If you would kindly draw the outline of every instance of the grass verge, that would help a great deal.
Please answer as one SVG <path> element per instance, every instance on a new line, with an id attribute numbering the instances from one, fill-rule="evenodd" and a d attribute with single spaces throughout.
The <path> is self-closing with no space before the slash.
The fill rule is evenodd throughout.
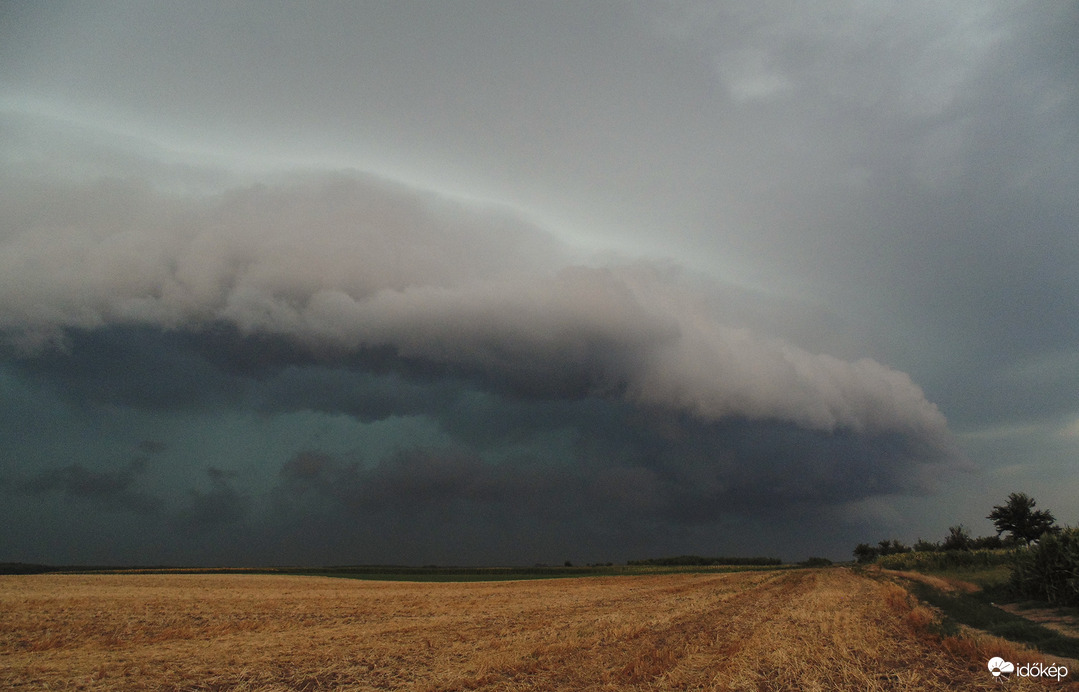
<path id="1" fill-rule="evenodd" d="M 1009 613 L 995 606 L 993 598 L 999 599 L 1006 593 L 997 575 L 988 572 L 979 575 L 982 589 L 970 593 L 959 589 L 947 592 L 922 581 L 904 578 L 906 588 L 922 601 L 940 610 L 942 614 L 939 635 L 944 636 L 955 636 L 959 630 L 958 625 L 966 625 L 1010 641 L 1030 645 L 1047 654 L 1079 660 L 1079 638 L 1066 636 L 1020 616 Z M 945 573 L 948 578 L 956 578 L 956 572 Z"/>

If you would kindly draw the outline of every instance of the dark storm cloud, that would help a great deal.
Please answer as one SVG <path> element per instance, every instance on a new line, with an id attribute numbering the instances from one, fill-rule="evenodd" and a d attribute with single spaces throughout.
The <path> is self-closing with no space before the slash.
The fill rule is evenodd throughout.
<path id="1" fill-rule="evenodd" d="M 173 520 L 179 531 L 189 535 L 201 536 L 213 530 L 228 527 L 240 521 L 248 514 L 250 501 L 246 495 L 235 487 L 236 474 L 212 467 L 205 470 L 210 485 L 209 489 L 189 489 L 186 497 Z"/>
<path id="2" fill-rule="evenodd" d="M 444 368 L 418 368 L 413 361 L 382 353 L 373 359 L 353 354 L 331 359 L 295 348 L 286 337 L 226 335 L 219 329 L 204 341 L 197 332 L 160 332 L 148 327 L 118 327 L 68 334 L 68 351 L 20 358 L 23 376 L 52 383 L 53 391 L 83 406 L 106 405 L 165 411 L 217 411 L 230 406 L 265 412 L 314 411 L 375 421 L 397 416 L 421 416 L 435 423 L 464 449 L 463 456 L 441 457 L 441 465 L 377 458 L 378 474 L 357 463 L 346 469 L 319 455 L 296 457 L 282 472 L 287 485 L 332 493 L 352 493 L 348 506 L 414 508 L 515 496 L 497 483 L 508 483 L 526 495 L 548 488 L 547 505 L 601 508 L 619 515 L 622 491 L 643 501 L 640 509 L 666 521 L 710 521 L 725 513 L 808 504 L 835 505 L 878 494 L 927 491 L 935 476 L 953 466 L 948 440 L 918 427 L 814 428 L 794 421 L 734 415 L 719 417 L 628 399 L 623 392 L 594 387 L 572 390 L 548 386 L 526 389 L 498 384 L 497 372 L 451 374 Z M 212 490 L 190 492 L 191 524 L 203 516 L 235 519 L 240 499 L 229 478 L 211 474 Z M 139 344 L 151 344 L 150 354 L 173 354 L 157 363 L 171 368 L 138 367 L 139 362 L 155 363 L 154 357 L 133 358 Z M 256 369 L 249 361 L 237 365 L 227 351 L 263 353 Z M 230 344 L 224 356 L 204 360 L 208 344 Z M 97 356 L 113 344 L 122 343 L 115 358 L 102 360 Z M 509 460 L 487 467 L 477 457 Z M 419 482 L 410 486 L 399 481 L 411 472 Z M 647 477 L 654 486 L 647 494 L 640 482 Z"/>
<path id="3" fill-rule="evenodd" d="M 907 375 L 868 359 L 851 361 L 805 349 L 769 330 L 787 307 L 659 263 L 575 262 L 572 251 L 543 231 L 505 211 L 485 209 L 360 174 L 293 174 L 278 182 L 203 194 L 165 192 L 148 183 L 119 180 L 56 184 L 23 177 L 19 194 L 4 196 L 2 212 L 13 223 L 0 239 L 0 311 L 9 368 L 81 406 L 198 413 L 227 410 L 345 414 L 364 422 L 412 415 L 432 422 L 457 445 L 453 452 L 417 450 L 349 465 L 327 456 L 297 456 L 283 468 L 277 488 L 268 497 L 281 513 L 260 520 L 320 541 L 355 520 L 355 544 L 392 552 L 378 532 L 432 546 L 447 521 L 475 547 L 491 537 L 490 521 L 517 528 L 545 523 L 535 549 L 555 545 L 565 532 L 598 536 L 616 524 L 698 526 L 737 516 L 776 515 L 809 506 L 832 507 L 882 494 L 923 492 L 962 459 L 941 414 Z M 243 531 L 271 542 L 273 537 L 250 523 L 260 498 L 216 471 L 176 500 L 170 524 L 187 537 Z"/>
<path id="4" fill-rule="evenodd" d="M 167 447 L 166 443 L 154 440 L 144 440 L 139 442 L 137 446 L 140 451 L 148 455 L 157 454 L 163 452 Z"/>
<path id="5" fill-rule="evenodd" d="M 397 513 L 405 522 L 411 514 L 427 516 L 459 511 L 470 513 L 485 509 L 501 508 L 500 512 L 514 512 L 541 504 L 561 508 L 572 502 L 575 491 L 556 469 L 540 468 L 519 461 L 501 464 L 488 463 L 472 453 L 441 450 L 412 450 L 400 453 L 369 466 L 345 462 L 324 453 L 308 451 L 297 454 L 281 467 L 277 495 L 284 501 L 301 500 L 311 495 L 337 502 L 345 512 L 358 515 Z"/>
<path id="6" fill-rule="evenodd" d="M 738 422 L 711 425 L 687 419 L 652 425 L 640 424 L 631 432 L 607 432 L 582 422 L 572 459 L 533 455 L 487 460 L 469 451 L 412 449 L 369 464 L 338 459 L 329 454 L 310 451 L 297 454 L 281 467 L 276 493 L 279 500 L 304 503 L 316 498 L 333 500 L 343 511 L 359 515 L 395 513 L 403 523 L 413 514 L 428 516 L 447 512 L 525 518 L 538 523 L 552 515 L 596 515 L 606 523 L 614 521 L 658 520 L 689 524 L 710 523 L 730 514 L 762 515 L 788 511 L 792 508 L 837 505 L 881 494 L 925 491 L 932 478 L 916 461 L 924 454 L 915 441 L 897 436 L 874 438 L 816 433 L 790 425 Z M 627 423 L 640 412 L 626 412 L 622 422 Z"/>
<path id="7" fill-rule="evenodd" d="M 750 522 L 803 521 L 846 503 L 880 495 L 926 491 L 932 475 L 911 461 L 922 453 L 910 448 L 918 442 L 893 436 L 875 438 L 817 433 L 788 425 L 737 422 L 705 425 L 689 419 L 644 425 L 603 440 L 600 429 L 583 422 L 575 457 L 551 459 L 535 455 L 486 460 L 471 452 L 440 449 L 411 449 L 370 464 L 317 451 L 300 452 L 280 467 L 270 515 L 264 522 L 274 530 L 320 544 L 363 546 L 367 554 L 410 556 L 452 554 L 436 546 L 452 546 L 459 554 L 519 560 L 573 544 L 599 550 L 614 529 L 634 535 L 643 550 L 663 551 L 661 536 L 675 526 L 685 531 L 718 526 L 736 516 Z"/>
<path id="8" fill-rule="evenodd" d="M 205 359 L 192 344 L 190 335 L 135 325 L 113 325 L 96 330 L 76 329 L 63 331 L 64 349 L 46 349 L 32 357 L 13 357 L 9 362 L 35 381 L 49 384 L 57 394 L 79 402 L 117 405 L 154 410 L 208 409 L 241 404 L 247 379 Z"/>
<path id="9" fill-rule="evenodd" d="M 85 429 L 124 420 L 128 439 L 166 440 L 172 461 L 170 527 L 215 546 L 288 544 L 316 561 L 340 548 L 391 556 L 398 535 L 417 559 L 440 552 L 456 532 L 508 548 L 540 524 L 535 550 L 561 551 L 561 535 L 607 544 L 660 546 L 769 513 L 779 534 L 811 516 L 886 516 L 897 495 L 926 493 L 964 461 L 946 421 L 965 434 L 1009 435 L 1016 425 L 1041 426 L 1022 463 L 1046 472 L 1035 494 L 1074 495 L 1075 480 L 1046 461 L 1074 451 L 1079 244 L 1076 3 L 859 3 L 833 0 L 806 7 L 767 2 L 592 3 L 574 7 L 479 0 L 453 4 L 266 6 L 244 2 L 198 6 L 27 5 L 5 11 L 0 39 L 0 387 L 10 388 L 0 438 L 34 453 L 27 430 L 79 416 Z M 26 463 L 0 455 L 7 483 L 59 473 L 36 498 L 61 499 L 78 471 L 56 472 L 61 442 Z M 203 475 L 208 465 L 225 470 L 231 444 L 291 424 L 309 426 L 278 453 L 235 460 L 238 476 Z M 1007 495 L 1012 478 L 993 475 L 1022 444 L 980 444 L 978 492 Z M 906 518 L 953 524 L 952 507 L 973 494 L 964 482 Z M 320 449 L 323 429 L 346 429 L 334 443 L 275 470 L 298 449 Z M 235 437 L 204 437 L 209 422 L 235 415 Z M 117 475 L 88 450 L 69 467 Z M 262 532 L 266 501 L 290 519 Z"/>
<path id="10" fill-rule="evenodd" d="M 126 511 L 141 514 L 153 514 L 158 511 L 160 499 L 136 487 L 147 466 L 147 460 L 140 458 L 118 468 L 106 470 L 90 469 L 78 463 L 48 469 L 27 477 L 8 480 L 9 490 L 18 494 L 37 495 L 60 493 L 67 499 L 88 501 L 107 511 Z"/>

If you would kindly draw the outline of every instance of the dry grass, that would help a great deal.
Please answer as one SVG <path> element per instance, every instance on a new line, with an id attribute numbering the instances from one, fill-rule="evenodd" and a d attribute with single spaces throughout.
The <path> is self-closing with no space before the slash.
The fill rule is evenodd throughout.
<path id="1" fill-rule="evenodd" d="M 999 604 L 998 607 L 1012 614 L 1020 616 L 1044 626 L 1066 636 L 1079 638 L 1079 609 L 1045 608 L 1027 603 L 1021 604 Z"/>
<path id="2" fill-rule="evenodd" d="M 966 593 L 974 593 L 979 590 L 978 585 L 955 578 L 936 576 L 914 571 L 894 570 L 883 570 L 879 568 L 870 568 L 874 573 L 901 577 L 907 579 L 920 582 L 945 593 L 959 592 Z"/>
<path id="3" fill-rule="evenodd" d="M 509 582 L 439 583 L 374 582 L 308 577 L 233 575 L 0 576 L 0 688 L 113 690 L 170 689 L 197 690 L 502 690 L 698 690 L 918 690 L 1001 689 L 984 666 L 990 655 L 1012 655 L 1011 660 L 1038 660 L 1027 652 L 998 651 L 996 643 L 961 638 L 942 642 L 927 630 L 934 616 L 898 586 L 878 582 L 842 569 L 707 574 L 686 574 Z M 1007 689 L 1036 689 L 1026 680 L 1010 680 Z"/>

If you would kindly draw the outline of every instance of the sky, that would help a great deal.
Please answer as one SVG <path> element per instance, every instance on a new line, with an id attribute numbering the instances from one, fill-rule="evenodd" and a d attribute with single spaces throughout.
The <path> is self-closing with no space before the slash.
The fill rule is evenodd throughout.
<path id="1" fill-rule="evenodd" d="M 571 2 L 88 2 L 0 4 L 0 520 L 0 561 L 82 564 L 272 565 L 592 563 L 682 554 L 848 559 L 857 542 L 939 540 L 957 523 L 979 536 L 994 533 L 986 515 L 1012 492 L 1026 492 L 1065 525 L 1079 522 L 1079 2 Z"/>

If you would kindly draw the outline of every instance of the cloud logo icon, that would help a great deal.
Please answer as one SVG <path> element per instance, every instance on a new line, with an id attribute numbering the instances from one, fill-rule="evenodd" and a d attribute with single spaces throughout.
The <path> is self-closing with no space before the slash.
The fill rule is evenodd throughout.
<path id="1" fill-rule="evenodd" d="M 1013 663 L 1006 661 L 1000 657 L 994 657 L 988 661 L 988 667 L 993 676 L 997 677 L 1004 673 L 1010 673 L 1014 672 L 1015 667 Z"/>

